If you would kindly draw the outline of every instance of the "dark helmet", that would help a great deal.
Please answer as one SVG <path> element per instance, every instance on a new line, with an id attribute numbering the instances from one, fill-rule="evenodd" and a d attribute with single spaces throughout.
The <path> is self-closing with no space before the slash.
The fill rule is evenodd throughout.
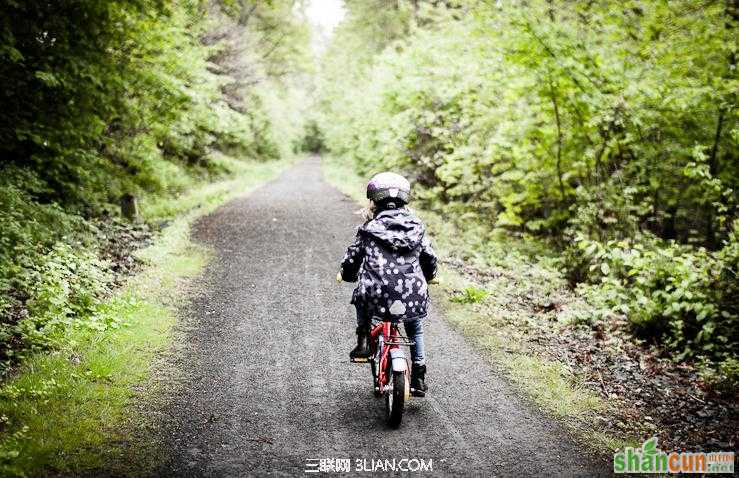
<path id="1" fill-rule="evenodd" d="M 402 176 L 398 174 L 390 172 L 382 172 L 372 177 L 367 186 L 367 198 L 378 204 L 389 201 L 407 204 L 410 200 L 410 182 Z"/>

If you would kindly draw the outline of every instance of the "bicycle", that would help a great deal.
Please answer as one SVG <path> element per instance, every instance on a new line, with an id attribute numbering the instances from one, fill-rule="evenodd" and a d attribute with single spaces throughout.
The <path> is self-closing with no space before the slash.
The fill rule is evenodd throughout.
<path id="1" fill-rule="evenodd" d="M 392 428 L 397 428 L 401 425 L 405 404 L 410 400 L 410 369 L 406 355 L 401 346 L 413 346 L 414 342 L 401 335 L 398 328 L 398 323 L 387 321 L 380 321 L 374 318 L 370 336 L 370 357 L 353 359 L 352 363 L 370 363 L 373 380 L 374 393 L 377 398 L 385 396 L 386 422 Z"/>
<path id="2" fill-rule="evenodd" d="M 357 358 L 352 360 L 353 363 L 370 363 L 373 380 L 374 393 L 377 398 L 385 396 L 386 422 L 392 428 L 398 428 L 401 424 L 405 404 L 410 400 L 410 369 L 405 352 L 399 347 L 404 346 L 410 347 L 416 343 L 400 334 L 397 322 L 382 321 L 374 317 L 370 335 L 370 354 L 368 358 Z M 341 273 L 336 276 L 337 282 L 342 282 Z"/>

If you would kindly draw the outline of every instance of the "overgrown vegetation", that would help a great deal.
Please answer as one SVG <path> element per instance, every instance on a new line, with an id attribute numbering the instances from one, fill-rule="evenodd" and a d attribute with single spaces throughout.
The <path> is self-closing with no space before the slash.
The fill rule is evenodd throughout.
<path id="1" fill-rule="evenodd" d="M 468 286 L 463 289 L 459 294 L 451 298 L 450 300 L 457 303 L 464 304 L 472 304 L 482 302 L 490 293 L 486 291 L 487 290 L 472 286 Z"/>
<path id="2" fill-rule="evenodd" d="M 415 182 L 417 201 L 456 222 L 473 222 L 520 237 L 542 239 L 559 252 L 558 266 L 594 307 L 589 320 L 610 320 L 616 315 L 626 315 L 635 335 L 658 344 L 676 359 L 704 360 L 722 370 L 732 370 L 739 338 L 737 180 L 739 173 L 736 97 L 736 4 L 731 1 L 682 1 L 576 2 L 537 0 L 530 2 L 347 2 L 348 14 L 324 60 L 318 89 L 326 147 L 346 158 L 365 175 L 383 169 L 401 170 Z"/>
<path id="3" fill-rule="evenodd" d="M 150 373 L 153 357 L 171 344 L 171 333 L 184 284 L 199 273 L 207 260 L 210 251 L 190 241 L 190 227 L 194 220 L 227 201 L 274 177 L 288 165 L 289 161 L 251 162 L 234 160 L 235 178 L 195 187 L 177 199 L 162 199 L 154 205 L 158 218 L 167 218 L 172 222 L 151 245 L 135 253 L 143 265 L 141 271 L 111 296 L 95 304 L 93 315 L 59 314 L 53 317 L 67 317 L 68 324 L 56 329 L 52 352 L 34 354 L 22 363 L 15 374 L 0 385 L 0 476 L 44 476 L 49 473 L 77 474 L 111 466 L 131 467 L 121 474 L 144 472 L 150 464 L 145 462 L 126 463 L 122 456 L 131 426 L 130 402 L 133 398 L 142 399 L 141 388 Z"/>
<path id="4" fill-rule="evenodd" d="M 0 375 L 30 353 L 56 345 L 67 329 L 81 321 L 94 322 L 102 299 L 110 295 L 115 264 L 104 258 L 123 194 L 138 197 L 144 220 L 169 219 L 167 211 L 155 211 L 150 207 L 222 176 L 242 170 L 231 158 L 269 160 L 290 154 L 303 126 L 291 111 L 301 92 L 288 86 L 305 70 L 308 28 L 293 12 L 294 2 L 285 0 L 247 6 L 240 2 L 195 0 L 182 2 L 112 1 L 91 0 L 52 2 L 9 2 L 0 7 L 0 74 L 5 82 L 0 105 Z"/>

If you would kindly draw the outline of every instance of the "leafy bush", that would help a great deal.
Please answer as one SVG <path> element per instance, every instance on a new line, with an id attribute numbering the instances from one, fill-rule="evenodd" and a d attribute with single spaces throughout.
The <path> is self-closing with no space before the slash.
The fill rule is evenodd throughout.
<path id="1" fill-rule="evenodd" d="M 16 321 L 5 321 L 0 324 L 0 341 L 4 345 L 0 359 L 4 362 L 0 367 L 4 367 L 31 351 L 50 346 L 65 330 L 76 322 L 88 318 L 93 314 L 108 291 L 109 275 L 106 265 L 98 260 L 95 253 L 84 249 L 76 248 L 63 243 L 57 243 L 47 255 L 26 264 L 22 274 L 16 277 L 17 287 L 27 293 L 24 312 Z"/>
<path id="2" fill-rule="evenodd" d="M 451 298 L 451 301 L 456 303 L 467 304 L 477 303 L 481 302 L 485 300 L 490 293 L 484 289 L 479 288 L 475 287 L 467 287 L 459 294 Z"/>
<path id="3" fill-rule="evenodd" d="M 721 362 L 715 367 L 705 367 L 702 374 L 702 379 L 715 391 L 722 395 L 729 397 L 735 397 L 739 391 L 739 360 L 735 357 L 730 357 Z"/>
<path id="4" fill-rule="evenodd" d="M 587 267 L 583 279 L 596 286 L 586 285 L 581 288 L 593 303 L 605 305 L 604 311 L 620 313 L 628 317 L 636 333 L 645 338 L 658 340 L 666 347 L 677 352 L 679 358 L 701 355 L 723 360 L 734 353 L 739 335 L 739 308 L 736 303 L 736 263 L 731 263 L 725 251 L 734 250 L 736 238 L 734 231 L 731 241 L 721 253 L 712 253 L 702 248 L 693 248 L 672 242 L 664 243 L 655 239 L 634 242 L 626 240 L 603 243 L 579 237 L 572 257 L 578 257 L 577 268 Z"/>

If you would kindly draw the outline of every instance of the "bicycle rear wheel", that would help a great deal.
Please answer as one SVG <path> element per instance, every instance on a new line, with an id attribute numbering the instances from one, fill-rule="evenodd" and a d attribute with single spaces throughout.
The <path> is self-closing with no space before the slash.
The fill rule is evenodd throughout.
<path id="1" fill-rule="evenodd" d="M 391 389 L 385 392 L 386 414 L 387 424 L 392 428 L 398 428 L 401 424 L 404 409 L 407 383 L 406 382 L 406 373 L 399 371 L 392 371 L 391 385 Z"/>
<path id="2" fill-rule="evenodd" d="M 382 394 L 379 383 L 379 379 L 377 371 L 377 363 L 374 357 L 370 358 L 371 369 L 373 381 L 373 390 L 374 396 L 380 398 Z"/>

